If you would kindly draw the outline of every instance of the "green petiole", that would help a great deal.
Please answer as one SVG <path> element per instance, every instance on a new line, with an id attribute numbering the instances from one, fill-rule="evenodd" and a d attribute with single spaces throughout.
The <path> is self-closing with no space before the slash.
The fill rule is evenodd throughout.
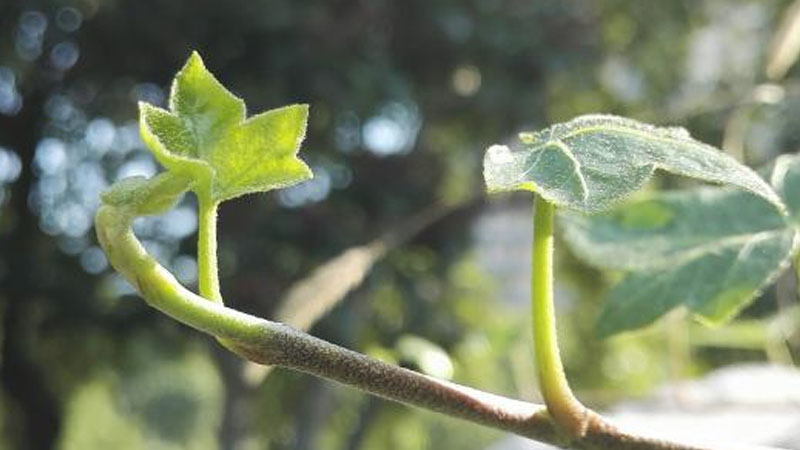
<path id="1" fill-rule="evenodd" d="M 221 293 L 218 273 L 216 228 L 218 203 L 205 198 L 206 196 L 198 195 L 198 242 L 197 246 L 198 264 L 198 289 L 201 296 L 212 301 L 222 303 L 223 299 Z"/>
<path id="2" fill-rule="evenodd" d="M 531 299 L 535 360 L 540 387 L 548 411 L 556 423 L 561 428 L 572 437 L 580 437 L 584 435 L 587 427 L 587 410 L 575 397 L 568 384 L 560 357 L 557 339 L 553 292 L 553 270 L 554 220 L 555 206 L 540 196 L 535 198 L 535 208 L 532 255 Z"/>

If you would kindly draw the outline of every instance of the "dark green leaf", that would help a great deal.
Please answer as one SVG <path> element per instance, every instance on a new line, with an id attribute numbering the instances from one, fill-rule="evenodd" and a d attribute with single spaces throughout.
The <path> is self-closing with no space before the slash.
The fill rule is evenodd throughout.
<path id="1" fill-rule="evenodd" d="M 572 213 L 563 216 L 567 240 L 578 256 L 599 267 L 627 271 L 620 282 L 607 294 L 604 307 L 597 325 L 598 334 L 605 336 L 647 325 L 671 309 L 683 304 L 705 322 L 716 324 L 727 320 L 757 296 L 787 265 L 797 250 L 798 232 L 789 222 L 790 218 L 781 214 L 770 203 L 743 190 L 710 188 L 655 194 L 629 202 L 611 211 L 591 216 L 583 216 Z M 775 164 L 770 179 L 784 200 L 792 217 L 796 217 L 800 200 L 800 157 L 781 157 Z"/>

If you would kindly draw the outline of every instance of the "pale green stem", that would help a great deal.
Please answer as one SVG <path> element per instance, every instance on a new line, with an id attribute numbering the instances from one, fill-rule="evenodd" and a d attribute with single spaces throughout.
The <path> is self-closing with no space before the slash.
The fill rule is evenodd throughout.
<path id="1" fill-rule="evenodd" d="M 541 197 L 536 197 L 535 208 L 532 255 L 531 299 L 535 358 L 538 378 L 544 400 L 549 412 L 557 424 L 572 437 L 579 437 L 585 435 L 587 424 L 587 410 L 575 397 L 568 384 L 560 357 L 557 339 L 553 292 L 554 205 Z"/>
<path id="2" fill-rule="evenodd" d="M 162 266 L 148 254 L 131 230 L 131 226 L 134 216 L 123 209 L 110 205 L 103 205 L 98 211 L 96 218 L 96 227 L 99 240 L 106 252 L 112 265 L 132 283 L 148 302 L 152 306 L 180 321 L 212 335 L 222 338 L 233 339 L 244 344 L 258 342 L 263 332 L 261 328 L 263 321 L 257 318 L 225 307 L 218 303 L 210 302 L 185 288 Z"/>
<path id="3" fill-rule="evenodd" d="M 217 236 L 216 227 L 218 202 L 203 199 L 207 196 L 198 196 L 198 242 L 197 246 L 198 256 L 198 288 L 201 296 L 215 302 L 222 303 L 218 271 L 217 252 Z"/>

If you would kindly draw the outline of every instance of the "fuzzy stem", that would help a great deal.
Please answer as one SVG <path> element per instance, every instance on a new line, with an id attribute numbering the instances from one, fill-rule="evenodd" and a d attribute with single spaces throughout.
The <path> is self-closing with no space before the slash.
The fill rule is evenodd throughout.
<path id="1" fill-rule="evenodd" d="M 216 228 L 218 203 L 208 199 L 203 195 L 198 195 L 198 242 L 197 246 L 198 256 L 198 288 L 201 296 L 215 302 L 222 303 L 218 272 L 217 251 L 217 233 Z"/>
<path id="2" fill-rule="evenodd" d="M 571 437 L 578 438 L 585 434 L 587 426 L 587 410 L 575 397 L 568 384 L 560 357 L 557 339 L 553 291 L 554 205 L 541 197 L 536 197 L 535 202 L 535 209 L 532 252 L 531 307 L 536 368 L 540 386 L 547 408 L 556 423 Z"/>

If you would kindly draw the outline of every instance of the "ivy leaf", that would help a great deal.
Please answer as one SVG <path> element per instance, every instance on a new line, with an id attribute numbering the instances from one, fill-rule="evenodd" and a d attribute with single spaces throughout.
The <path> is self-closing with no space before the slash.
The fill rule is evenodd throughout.
<path id="1" fill-rule="evenodd" d="M 729 319 L 749 303 L 787 267 L 792 257 L 797 254 L 799 237 L 797 219 L 800 205 L 800 157 L 793 156 L 777 159 L 770 177 L 772 184 L 788 206 L 789 216 L 783 215 L 769 202 L 748 192 L 729 188 L 706 188 L 648 195 L 601 214 L 586 216 L 570 213 L 562 217 L 567 242 L 579 257 L 598 267 L 622 270 L 625 274 L 606 296 L 595 331 L 602 337 L 648 325 L 673 308 L 684 305 L 707 324 L 719 324 Z"/>
<path id="2" fill-rule="evenodd" d="M 173 81 L 169 111 L 144 103 L 140 103 L 140 126 L 143 139 L 160 163 L 173 172 L 190 176 L 195 182 L 193 189 L 216 203 L 248 193 L 261 192 L 292 185 L 312 177 L 310 169 L 296 155 L 304 137 L 308 113 L 308 105 L 292 105 L 258 114 L 247 119 L 244 102 L 232 94 L 206 69 L 200 57 L 195 51 Z"/>
<path id="3" fill-rule="evenodd" d="M 520 190 L 532 191 L 558 206 L 583 212 L 597 212 L 610 207 L 640 188 L 656 169 L 716 183 L 735 185 L 763 198 L 781 210 L 785 207 L 774 191 L 756 173 L 714 148 L 695 140 L 683 128 L 662 128 L 619 117 L 607 115 L 586 115 L 565 123 L 555 125 L 538 133 L 524 133 L 519 136 L 525 148 L 514 152 L 503 146 L 490 146 L 484 160 L 484 175 L 489 192 Z"/>

